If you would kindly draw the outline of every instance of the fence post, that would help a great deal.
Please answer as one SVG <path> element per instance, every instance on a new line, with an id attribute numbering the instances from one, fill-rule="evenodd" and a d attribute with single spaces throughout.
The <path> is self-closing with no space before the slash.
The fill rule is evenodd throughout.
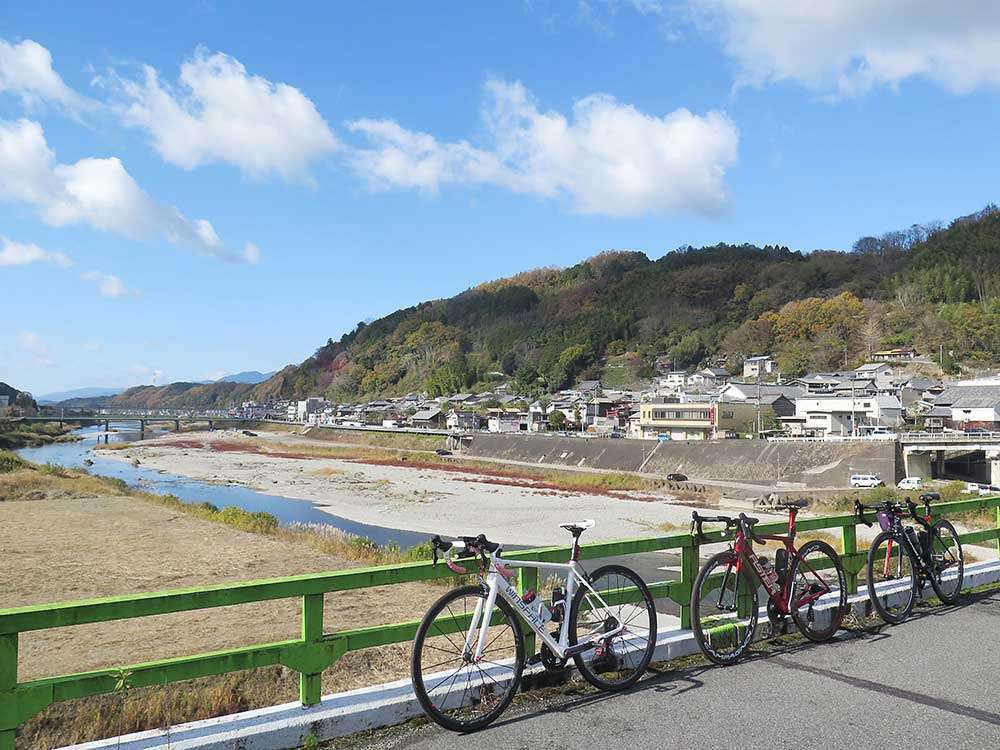
<path id="1" fill-rule="evenodd" d="M 7 700 L 13 701 L 13 691 L 17 684 L 18 648 L 18 635 L 15 633 L 0 635 L 0 702 Z M 0 750 L 14 750 L 16 730 L 11 728 L 9 729 L 0 729 Z M 12 716 L 14 713 L 12 705 L 5 710 L 0 705 L 0 716 Z M 8 698 L 4 697 L 3 693 L 8 693 Z"/>
<path id="2" fill-rule="evenodd" d="M 324 598 L 323 594 L 310 594 L 302 597 L 302 640 L 311 643 L 321 642 L 323 635 L 323 618 Z M 322 672 L 317 673 L 300 673 L 300 700 L 303 706 L 310 706 L 318 704 L 321 699 L 321 684 Z"/>
<path id="3" fill-rule="evenodd" d="M 517 589 L 519 594 L 523 595 L 530 590 L 535 590 L 536 596 L 540 596 L 538 589 L 538 568 L 532 568 L 524 567 L 518 569 Z M 525 653 L 528 658 L 536 653 L 536 637 L 534 632 L 529 628 L 525 628 L 524 637 L 525 635 Z M 569 601 L 564 604 L 564 616 L 569 616 Z"/>
<path id="4" fill-rule="evenodd" d="M 844 556 L 846 557 L 857 552 L 857 548 L 856 525 L 851 525 L 842 527 L 842 543 Z M 849 562 L 851 570 L 847 570 L 845 565 L 845 574 L 848 591 L 851 594 L 856 594 L 858 590 L 857 581 L 857 572 L 852 572 L 854 569 L 855 562 L 852 558 Z"/>
<path id="5" fill-rule="evenodd" d="M 681 554 L 681 581 L 688 602 L 680 604 L 680 625 L 682 629 L 691 629 L 691 611 L 690 600 L 693 590 L 694 581 L 699 571 L 699 545 L 692 539 L 692 545 L 682 547 Z"/>
<path id="6" fill-rule="evenodd" d="M 996 509 L 997 527 L 1000 530 L 1000 505 L 998 505 Z M 997 539 L 997 553 L 1000 557 L 1000 536 Z"/>

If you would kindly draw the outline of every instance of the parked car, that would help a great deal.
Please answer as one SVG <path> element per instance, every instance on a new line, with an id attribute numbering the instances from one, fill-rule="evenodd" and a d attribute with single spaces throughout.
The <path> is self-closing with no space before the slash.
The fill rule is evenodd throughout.
<path id="1" fill-rule="evenodd" d="M 665 433 L 659 433 L 656 438 L 658 442 L 663 442 L 670 441 L 671 439 L 670 435 Z"/>
<path id="2" fill-rule="evenodd" d="M 850 477 L 850 486 L 854 488 L 872 488 L 881 486 L 885 486 L 883 481 L 877 474 L 855 474 Z"/>
<path id="3" fill-rule="evenodd" d="M 966 486 L 965 493 L 974 493 L 978 494 L 980 490 L 980 484 L 973 482 L 969 482 Z"/>
<path id="4" fill-rule="evenodd" d="M 453 455 L 452 451 L 442 448 L 438 448 L 440 449 L 436 449 L 435 453 L 440 456 L 449 456 Z"/>
<path id="5" fill-rule="evenodd" d="M 682 473 L 670 473 L 665 476 L 668 481 L 683 482 L 688 481 L 688 477 Z"/>
<path id="6" fill-rule="evenodd" d="M 897 487 L 904 490 L 918 490 L 922 488 L 922 479 L 919 477 L 906 477 L 898 482 Z"/>

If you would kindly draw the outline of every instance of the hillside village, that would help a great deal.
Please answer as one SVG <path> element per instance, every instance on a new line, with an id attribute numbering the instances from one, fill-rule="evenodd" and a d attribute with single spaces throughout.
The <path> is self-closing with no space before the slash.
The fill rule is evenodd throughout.
<path id="1" fill-rule="evenodd" d="M 426 429 L 466 432 L 580 434 L 590 436 L 660 440 L 693 440 L 780 437 L 801 438 L 890 437 L 898 430 L 994 430 L 1000 428 L 1000 378 L 947 380 L 914 373 L 931 370 L 931 362 L 907 347 L 876 353 L 878 358 L 851 370 L 809 373 L 785 379 L 771 355 L 757 355 L 744 360 L 741 373 L 733 375 L 718 366 L 689 371 L 669 369 L 665 360 L 647 386 L 630 389 L 609 388 L 597 380 L 586 380 L 545 397 L 528 399 L 513 392 L 509 380 L 479 393 L 464 392 L 432 397 L 423 392 L 356 403 L 333 403 L 320 396 L 258 404 L 249 400 L 232 409 L 196 413 L 327 426 Z M 166 409 L 127 411 L 160 415 L 186 413 Z M 122 413 L 120 409 L 102 408 L 97 413 Z"/>

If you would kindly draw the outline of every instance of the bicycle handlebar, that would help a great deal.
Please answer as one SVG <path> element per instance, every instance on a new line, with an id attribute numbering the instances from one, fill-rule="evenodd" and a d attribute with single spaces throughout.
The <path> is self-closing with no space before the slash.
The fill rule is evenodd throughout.
<path id="1" fill-rule="evenodd" d="M 740 513 L 738 518 L 723 516 L 700 516 L 697 511 L 692 511 L 692 533 L 700 537 L 704 535 L 702 524 L 706 522 L 715 523 L 725 523 L 727 533 L 731 528 L 742 527 L 749 536 L 758 544 L 765 544 L 766 542 L 756 535 L 752 527 L 759 522 L 759 519 L 749 517 L 744 513 Z"/>
<path id="2" fill-rule="evenodd" d="M 452 541 L 444 540 L 437 534 L 431 539 L 433 562 L 436 566 L 439 559 L 439 552 L 444 552 L 444 560 L 447 566 L 454 572 L 463 575 L 467 573 L 467 569 L 452 562 L 452 556 L 456 553 L 466 552 L 470 556 L 480 555 L 484 565 L 488 564 L 487 553 L 494 557 L 498 558 L 502 551 L 502 544 L 489 541 L 483 533 L 475 537 L 465 536 Z"/>

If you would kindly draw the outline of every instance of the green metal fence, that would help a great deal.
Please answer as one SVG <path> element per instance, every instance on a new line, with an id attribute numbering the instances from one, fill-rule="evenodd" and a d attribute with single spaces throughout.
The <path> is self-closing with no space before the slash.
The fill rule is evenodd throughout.
<path id="1" fill-rule="evenodd" d="M 321 673 L 347 652 L 412 640 L 419 621 L 325 632 L 323 599 L 326 593 L 449 577 L 453 574 L 443 565 L 434 567 L 428 561 L 403 564 L 204 587 L 13 608 L 0 610 L 0 750 L 13 750 L 17 728 L 54 702 L 120 691 L 125 674 L 130 688 L 153 686 L 260 667 L 282 665 L 300 673 L 300 701 L 307 706 L 320 702 Z M 301 638 L 125 666 L 22 682 L 17 679 L 19 633 L 289 598 L 301 598 Z M 690 627 L 689 598 L 699 565 L 699 545 L 725 540 L 724 532 L 711 532 L 699 540 L 686 533 L 583 545 L 580 558 L 591 559 L 673 549 L 681 552 L 681 578 L 649 586 L 656 598 L 670 598 L 680 606 L 682 628 Z M 865 552 L 857 552 L 856 521 L 853 514 L 799 519 L 797 531 L 841 529 L 844 565 L 851 591 L 856 591 L 858 574 L 865 563 Z M 1000 496 L 935 505 L 935 516 L 996 509 L 997 527 L 960 535 L 964 544 L 1000 540 Z M 566 561 L 569 546 L 518 551 L 517 558 L 540 561 Z M 520 590 L 538 587 L 537 570 L 520 569 Z M 760 533 L 781 533 L 786 525 L 784 521 L 758 525 Z"/>

